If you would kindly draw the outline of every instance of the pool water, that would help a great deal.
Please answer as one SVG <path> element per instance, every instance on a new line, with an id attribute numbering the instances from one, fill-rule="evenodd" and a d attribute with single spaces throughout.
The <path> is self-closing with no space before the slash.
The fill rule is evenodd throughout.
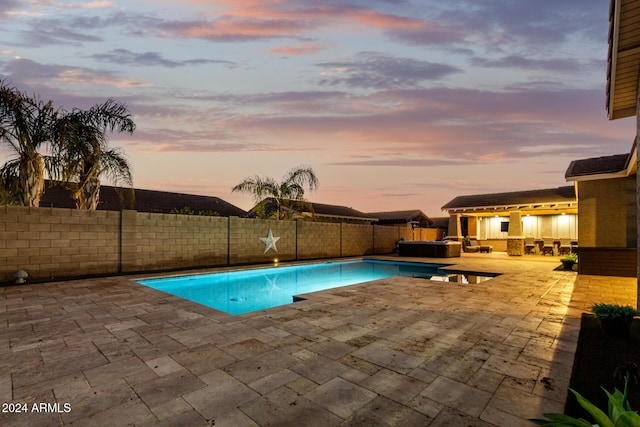
<path id="1" fill-rule="evenodd" d="M 453 273 L 440 271 L 444 265 L 370 260 L 332 262 L 265 268 L 199 275 L 140 280 L 140 284 L 235 315 L 292 303 L 297 295 L 396 276 L 415 277 L 433 280 L 463 283 L 479 283 L 496 275 L 483 276 L 473 273 Z"/>

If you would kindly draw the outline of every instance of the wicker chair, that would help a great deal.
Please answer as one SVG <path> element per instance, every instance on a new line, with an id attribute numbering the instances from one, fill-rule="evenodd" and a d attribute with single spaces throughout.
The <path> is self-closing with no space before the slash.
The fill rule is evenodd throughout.
<path id="1" fill-rule="evenodd" d="M 554 239 L 545 237 L 544 239 L 543 237 L 543 250 L 542 248 L 543 255 L 546 255 L 549 251 L 550 255 L 555 255 L 555 246 Z"/>
<path id="2" fill-rule="evenodd" d="M 571 239 L 567 238 L 562 238 L 561 240 L 560 238 L 559 253 L 561 255 L 566 254 L 570 254 L 572 251 L 572 243 Z"/>
<path id="3" fill-rule="evenodd" d="M 537 252 L 537 245 L 536 245 L 534 237 L 526 237 L 525 240 L 525 253 L 528 254 L 536 254 Z"/>

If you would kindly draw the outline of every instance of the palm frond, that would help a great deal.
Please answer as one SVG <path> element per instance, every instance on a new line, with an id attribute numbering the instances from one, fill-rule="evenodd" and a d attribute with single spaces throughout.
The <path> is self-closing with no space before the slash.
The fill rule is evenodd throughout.
<path id="1" fill-rule="evenodd" d="M 283 182 L 290 184 L 296 184 L 300 186 L 308 185 L 311 191 L 317 189 L 318 185 L 318 179 L 315 173 L 311 167 L 306 165 L 302 165 L 292 169 L 285 178 Z"/>
<path id="2" fill-rule="evenodd" d="M 84 122 L 99 129 L 104 133 L 108 130 L 112 132 L 127 133 L 133 133 L 136 127 L 130 113 L 125 104 L 118 102 L 110 98 L 104 104 L 98 104 L 86 111 L 76 109 L 73 113 L 81 116 Z"/>
<path id="3" fill-rule="evenodd" d="M 133 181 L 132 168 L 126 157 L 121 149 L 115 148 L 103 152 L 100 162 L 100 174 L 105 174 L 110 181 L 115 185 L 119 185 L 124 184 L 129 186 L 133 186 Z"/>
<path id="4" fill-rule="evenodd" d="M 19 184 L 19 175 L 20 165 L 19 160 L 15 159 L 6 162 L 0 169 L 0 185 L 6 197 L 13 199 L 18 200 Z"/>

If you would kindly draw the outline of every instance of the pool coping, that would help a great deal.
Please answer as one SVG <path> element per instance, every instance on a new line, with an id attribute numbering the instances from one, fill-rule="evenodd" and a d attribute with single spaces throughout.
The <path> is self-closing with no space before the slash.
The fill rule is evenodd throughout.
<path id="1" fill-rule="evenodd" d="M 358 285 L 362 285 L 379 280 L 383 280 L 387 278 L 377 279 L 313 291 L 293 294 L 291 302 L 239 313 L 231 313 L 193 299 L 185 298 L 175 293 L 166 291 L 150 284 L 142 283 L 144 281 L 187 278 L 246 271 L 258 271 L 299 266 L 333 264 L 342 263 L 348 263 L 360 261 L 369 261 L 387 263 L 437 266 L 437 269 L 445 274 L 474 274 L 478 276 L 493 278 L 499 276 L 500 273 L 483 272 L 462 270 L 458 269 L 450 269 L 454 264 L 429 261 L 430 262 L 403 258 L 393 258 L 356 257 L 358 258 L 340 259 L 329 259 L 321 261 L 309 262 L 291 262 L 277 263 L 274 265 L 262 265 L 251 268 L 239 268 L 229 269 L 225 268 L 202 271 L 191 272 L 187 274 L 172 274 L 154 277 L 136 278 L 132 279 L 135 283 L 164 293 L 170 295 L 184 299 L 221 312 L 235 316 L 266 310 L 273 308 L 297 303 L 312 298 L 313 294 L 333 289 L 342 288 Z M 399 275 L 390 277 L 404 277 L 425 280 L 421 277 Z M 435 280 L 438 282 L 446 282 L 442 281 Z"/>

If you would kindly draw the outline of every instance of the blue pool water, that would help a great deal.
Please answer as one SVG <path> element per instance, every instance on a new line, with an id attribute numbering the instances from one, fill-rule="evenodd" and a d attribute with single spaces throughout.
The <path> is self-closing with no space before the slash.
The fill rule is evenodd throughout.
<path id="1" fill-rule="evenodd" d="M 366 260 L 354 261 L 334 262 L 265 268 L 200 275 L 141 280 L 137 283 L 174 295 L 235 315 L 287 304 L 294 302 L 294 296 L 307 293 L 395 276 L 417 277 L 434 280 L 468 283 L 478 283 L 492 276 L 480 276 L 471 273 L 455 274 L 438 270 L 443 265 Z"/>

